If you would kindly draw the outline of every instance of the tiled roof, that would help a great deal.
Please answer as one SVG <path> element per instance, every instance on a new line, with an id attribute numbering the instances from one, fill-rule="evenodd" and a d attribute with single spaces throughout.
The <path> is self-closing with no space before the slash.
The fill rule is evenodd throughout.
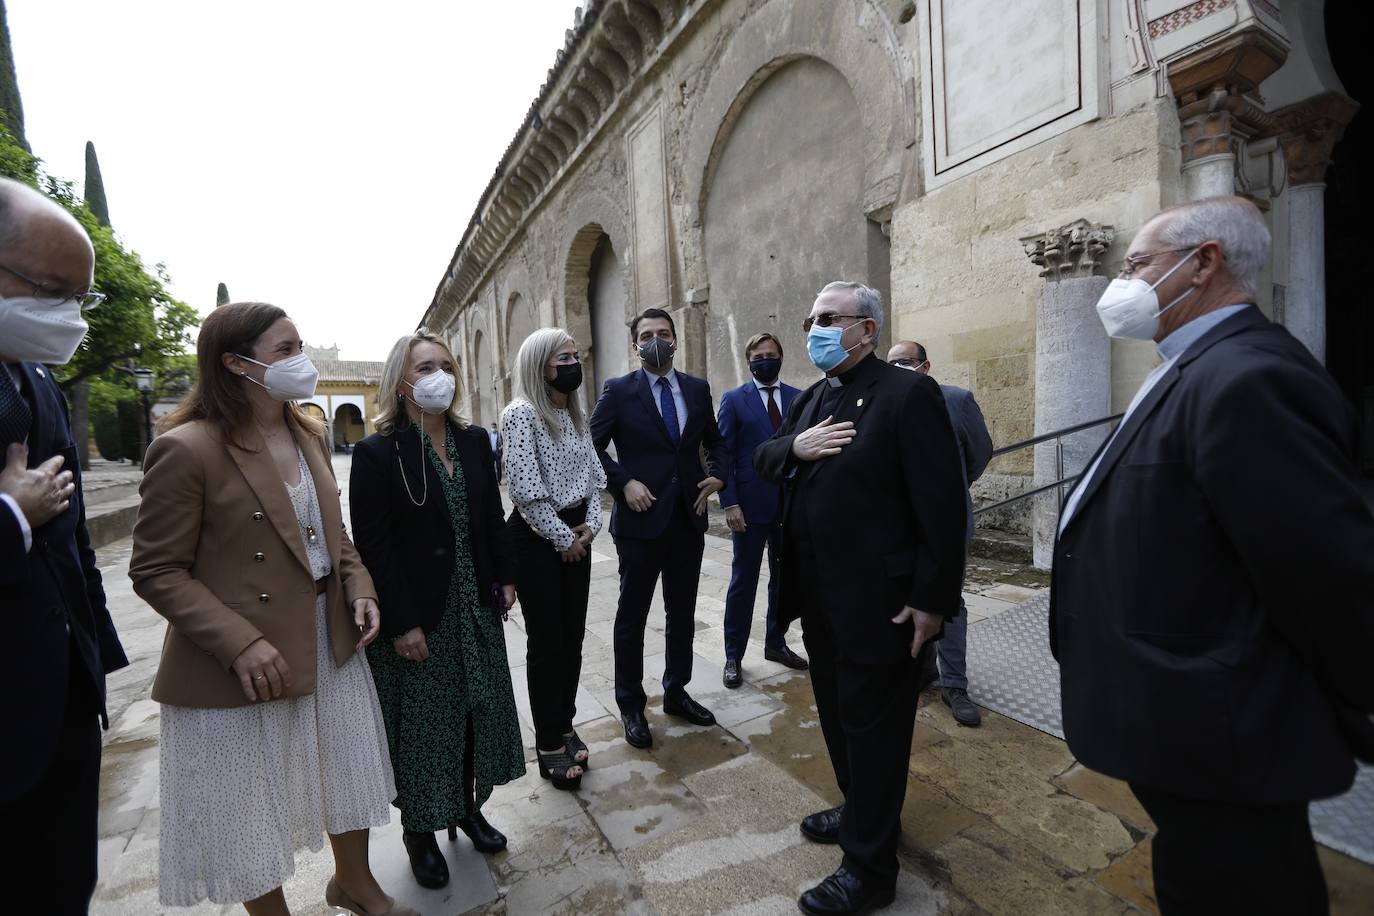
<path id="1" fill-rule="evenodd" d="M 379 382 L 384 363 L 379 361 L 375 362 L 368 361 L 319 359 L 312 361 L 319 372 L 319 381 L 324 382 L 354 382 L 374 384 Z"/>

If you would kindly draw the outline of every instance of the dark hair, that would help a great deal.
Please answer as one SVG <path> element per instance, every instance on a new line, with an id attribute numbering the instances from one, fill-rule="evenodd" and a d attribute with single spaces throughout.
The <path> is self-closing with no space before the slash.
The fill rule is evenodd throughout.
<path id="1" fill-rule="evenodd" d="M 240 434 L 251 420 L 251 403 L 243 385 L 223 364 L 222 356 L 227 353 L 251 358 L 256 341 L 277 321 L 287 317 L 285 311 L 273 305 L 255 302 L 228 303 L 215 309 L 204 319 L 197 340 L 198 377 L 193 387 L 172 412 L 162 419 L 158 428 L 164 432 L 191 421 L 204 420 L 216 426 L 222 441 L 244 447 Z M 310 434 L 320 435 L 325 426 L 290 402 L 283 405 L 288 420 L 294 420 Z"/>
<path id="2" fill-rule="evenodd" d="M 670 314 L 666 311 L 656 308 L 649 308 L 634 318 L 630 325 L 630 340 L 634 343 L 637 339 L 637 327 L 642 320 L 649 319 L 667 319 L 674 338 L 676 339 L 676 333 L 675 324 Z"/>
<path id="3" fill-rule="evenodd" d="M 771 341 L 777 347 L 780 357 L 784 355 L 783 346 L 780 340 L 770 332 L 762 332 L 756 334 L 747 341 L 744 350 L 744 354 L 747 361 L 750 357 L 752 352 L 766 342 Z"/>

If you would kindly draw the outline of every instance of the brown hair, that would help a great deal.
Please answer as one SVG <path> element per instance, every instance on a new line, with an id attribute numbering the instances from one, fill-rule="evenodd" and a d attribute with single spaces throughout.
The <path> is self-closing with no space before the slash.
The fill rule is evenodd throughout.
<path id="1" fill-rule="evenodd" d="M 214 426 L 223 442 L 245 447 L 240 434 L 251 420 L 251 403 L 242 381 L 237 379 L 223 364 L 222 357 L 226 352 L 251 359 L 257 340 L 276 322 L 288 316 L 283 309 L 266 303 L 240 302 L 219 306 L 204 319 L 197 340 L 198 378 L 190 391 L 173 410 L 159 422 L 159 431 L 165 432 L 192 421 L 203 420 Z M 322 435 L 326 426 L 320 421 L 310 416 L 292 402 L 285 402 L 283 407 L 286 418 L 311 435 Z"/>
<path id="2" fill-rule="evenodd" d="M 750 338 L 746 344 L 744 350 L 744 355 L 748 361 L 752 352 L 765 342 L 771 341 L 776 345 L 780 357 L 784 356 L 783 346 L 780 340 L 770 332 L 761 332 Z"/>

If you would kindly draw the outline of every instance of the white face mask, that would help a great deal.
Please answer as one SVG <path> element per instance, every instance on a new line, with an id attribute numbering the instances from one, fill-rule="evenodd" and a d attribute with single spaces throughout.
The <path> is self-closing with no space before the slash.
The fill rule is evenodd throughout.
<path id="1" fill-rule="evenodd" d="M 64 364 L 70 361 L 90 327 L 82 317 L 79 303 L 73 299 L 55 306 L 31 297 L 0 298 L 0 335 L 4 339 L 3 354 L 14 361 L 27 361 L 51 364 Z"/>
<path id="2" fill-rule="evenodd" d="M 456 381 L 453 375 L 443 370 L 437 370 L 422 377 L 411 386 L 413 394 L 412 401 L 426 413 L 439 414 L 449 411 L 456 388 Z"/>
<path id="3" fill-rule="evenodd" d="M 1109 337 L 1126 339 L 1153 340 L 1158 334 L 1159 316 L 1198 289 L 1192 286 L 1162 309 L 1159 305 L 1155 289 L 1193 256 L 1199 249 L 1193 248 L 1152 285 L 1138 278 L 1112 280 L 1096 304 L 1098 315 Z"/>
<path id="4" fill-rule="evenodd" d="M 239 357 L 248 361 L 265 367 L 264 381 L 260 384 L 245 373 L 244 377 L 263 388 L 274 398 L 281 401 L 287 401 L 307 399 L 314 396 L 319 374 L 308 356 L 303 351 L 295 355 L 270 364 L 263 363 L 249 357 Z"/>

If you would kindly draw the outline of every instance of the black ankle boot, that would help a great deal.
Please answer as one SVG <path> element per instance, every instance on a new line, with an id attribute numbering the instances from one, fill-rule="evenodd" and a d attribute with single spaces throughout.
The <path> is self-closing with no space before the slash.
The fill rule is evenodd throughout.
<path id="1" fill-rule="evenodd" d="M 507 838 L 490 824 L 474 805 L 471 815 L 460 819 L 449 826 L 449 840 L 456 840 L 457 830 L 461 829 L 469 838 L 478 851 L 488 854 L 498 853 L 507 847 Z"/>
<path id="2" fill-rule="evenodd" d="M 403 835 L 403 842 L 407 851 L 412 871 L 418 884 L 425 888 L 436 889 L 446 886 L 449 881 L 449 874 L 446 861 L 439 849 L 433 833 L 416 833 L 405 831 Z"/>

